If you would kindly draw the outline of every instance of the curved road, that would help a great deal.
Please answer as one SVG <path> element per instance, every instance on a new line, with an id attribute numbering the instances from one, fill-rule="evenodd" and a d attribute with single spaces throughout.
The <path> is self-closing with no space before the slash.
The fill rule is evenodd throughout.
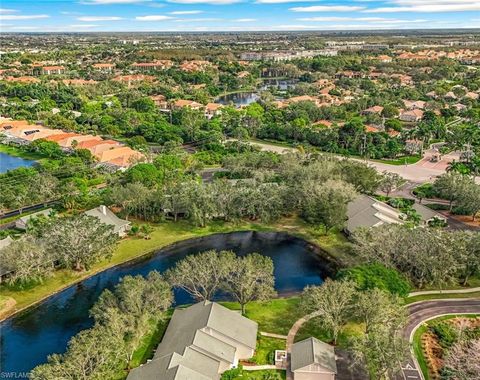
<path id="1" fill-rule="evenodd" d="M 422 301 L 408 305 L 409 319 L 407 325 L 404 330 L 404 337 L 411 343 L 416 329 L 424 322 L 435 317 L 447 314 L 459 314 L 480 313 L 480 298 L 472 299 L 458 299 L 440 300 Z M 407 363 L 402 366 L 402 374 L 397 378 L 405 380 L 417 380 L 424 379 L 412 351 L 412 356 Z"/>

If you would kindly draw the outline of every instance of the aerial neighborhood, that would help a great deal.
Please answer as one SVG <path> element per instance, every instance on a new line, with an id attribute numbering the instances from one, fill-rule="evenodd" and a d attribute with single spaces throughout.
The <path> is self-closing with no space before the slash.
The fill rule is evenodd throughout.
<path id="1" fill-rule="evenodd" d="M 178 2 L 98 1 L 60 2 L 57 10 L 43 0 L 35 6 L 45 10 L 30 20 L 46 29 L 31 34 L 7 25 L 1 35 L 0 74 L 0 369 L 5 377 L 44 380 L 479 380 L 480 368 L 480 35 L 477 28 L 445 29 L 432 18 L 432 29 L 399 28 L 425 21 L 431 14 L 421 7 L 422 19 L 366 17 L 365 13 L 392 13 L 365 1 L 343 6 L 327 4 L 287 8 L 294 15 L 326 12 L 333 7 L 336 13 L 299 18 L 294 24 L 259 30 L 247 27 L 255 18 L 235 18 L 245 29 L 195 29 L 196 23 L 212 23 L 213 9 L 247 6 L 241 2 L 194 2 L 197 7 Z M 33 15 L 10 0 L 0 17 L 15 24 Z M 384 1 L 390 7 L 401 5 L 401 14 L 417 11 L 414 1 Z M 285 1 L 248 2 L 258 9 L 284 9 Z M 458 6 L 453 2 L 433 1 L 442 14 Z M 141 24 L 174 25 L 171 31 L 137 27 Z M 362 31 L 348 28 L 349 21 L 368 25 Z M 467 0 L 460 16 L 473 17 Z M 97 25 L 120 24 L 125 30 L 111 30 Z M 356 16 L 338 16 L 349 6 Z M 158 14 L 139 13 L 139 9 L 158 9 Z M 313 23 L 326 23 L 326 30 L 318 31 Z M 60 19 L 73 22 L 64 31 Z M 59 29 L 47 28 L 45 18 Z M 182 31 L 191 22 L 192 33 Z"/>

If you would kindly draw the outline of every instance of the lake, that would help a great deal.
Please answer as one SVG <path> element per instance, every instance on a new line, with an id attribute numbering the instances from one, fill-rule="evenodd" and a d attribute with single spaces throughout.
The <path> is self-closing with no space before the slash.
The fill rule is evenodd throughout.
<path id="1" fill-rule="evenodd" d="M 215 102 L 220 104 L 227 105 L 233 104 L 236 108 L 248 105 L 260 99 L 259 93 L 253 92 L 240 92 L 238 93 L 233 93 L 221 96 L 215 99 Z"/>
<path id="2" fill-rule="evenodd" d="M 27 160 L 22 158 L 9 155 L 5 153 L 0 152 L 0 173 L 4 173 L 10 170 L 12 170 L 21 167 L 29 167 L 35 164 L 35 161 L 31 160 Z"/>
<path id="3" fill-rule="evenodd" d="M 57 352 L 64 352 L 71 337 L 82 330 L 91 327 L 92 321 L 87 313 L 104 289 L 112 289 L 122 276 L 129 275 L 145 275 L 154 269 L 162 273 L 187 255 L 212 249 L 221 250 L 232 250 L 239 255 L 257 252 L 272 258 L 275 266 L 276 289 L 281 296 L 300 292 L 306 285 L 320 285 L 325 277 L 334 273 L 334 264 L 325 259 L 322 251 L 305 241 L 283 233 L 245 232 L 235 232 L 226 234 L 216 234 L 201 238 L 183 241 L 165 248 L 146 258 L 109 269 L 79 283 L 49 298 L 40 304 L 1 323 L 1 345 L 2 349 L 0 367 L 3 372 L 27 372 L 37 365 L 46 361 L 48 355 Z M 194 302 L 185 292 L 175 291 L 176 305 Z"/>

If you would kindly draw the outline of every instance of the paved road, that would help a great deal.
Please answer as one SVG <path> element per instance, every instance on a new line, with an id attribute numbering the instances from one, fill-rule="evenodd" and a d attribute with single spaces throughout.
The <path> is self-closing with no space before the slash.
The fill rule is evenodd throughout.
<path id="1" fill-rule="evenodd" d="M 480 313 L 480 299 L 452 299 L 450 300 L 440 300 L 424 301 L 412 304 L 408 306 L 409 316 L 409 320 L 404 332 L 404 336 L 411 344 L 415 330 L 424 322 L 437 316 L 445 314 Z M 403 368 L 402 373 L 398 378 L 400 380 L 417 380 L 424 379 L 412 352 L 412 357 L 401 367 Z"/>

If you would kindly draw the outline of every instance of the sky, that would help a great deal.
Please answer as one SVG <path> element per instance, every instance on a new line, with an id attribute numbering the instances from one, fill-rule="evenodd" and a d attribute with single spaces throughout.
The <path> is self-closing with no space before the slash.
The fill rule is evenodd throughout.
<path id="1" fill-rule="evenodd" d="M 480 28 L 480 0 L 0 0 L 0 32 L 61 32 L 146 31 L 265 31 L 288 30 L 352 30 L 472 28 Z"/>

